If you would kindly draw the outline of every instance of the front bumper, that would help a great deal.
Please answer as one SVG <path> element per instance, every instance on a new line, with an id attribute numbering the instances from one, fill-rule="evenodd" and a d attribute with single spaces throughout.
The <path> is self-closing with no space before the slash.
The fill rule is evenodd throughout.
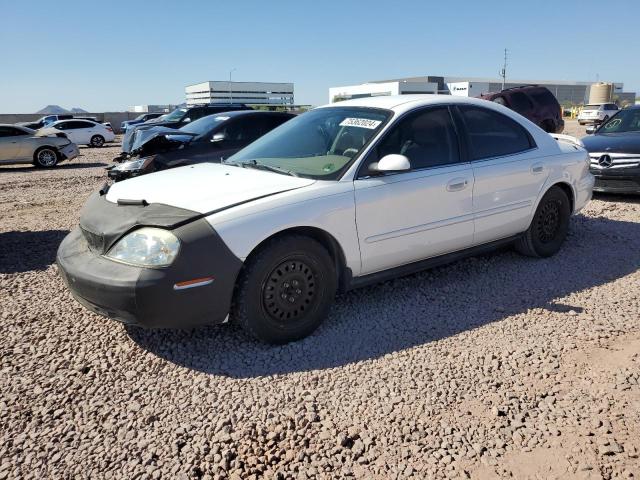
<path id="1" fill-rule="evenodd" d="M 591 169 L 591 173 L 595 176 L 595 184 L 593 190 L 597 192 L 616 193 L 623 193 L 640 194 L 640 168 L 626 168 L 624 169 Z"/>
<path id="2" fill-rule="evenodd" d="M 112 261 L 90 247 L 80 227 L 72 231 L 63 241 L 59 247 L 56 260 L 62 277 L 77 301 L 93 312 L 128 324 L 156 328 L 182 328 L 205 324 L 224 323 L 230 309 L 234 285 L 242 262 L 232 254 L 221 239 L 203 218 L 172 230 L 181 241 L 181 249 L 173 264 L 164 268 L 144 268 Z M 176 284 L 192 280 L 212 277 L 214 281 L 190 288 L 176 288 Z"/>

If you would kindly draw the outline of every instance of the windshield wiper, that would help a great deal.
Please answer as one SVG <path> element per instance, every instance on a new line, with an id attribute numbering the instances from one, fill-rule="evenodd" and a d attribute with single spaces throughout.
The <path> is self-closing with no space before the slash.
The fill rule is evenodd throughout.
<path id="1" fill-rule="evenodd" d="M 255 160 L 251 160 L 247 162 L 243 162 L 243 165 L 259 169 L 271 171 L 277 173 L 284 174 L 296 177 L 300 176 L 295 172 L 279 167 L 262 163 L 259 163 Z"/>

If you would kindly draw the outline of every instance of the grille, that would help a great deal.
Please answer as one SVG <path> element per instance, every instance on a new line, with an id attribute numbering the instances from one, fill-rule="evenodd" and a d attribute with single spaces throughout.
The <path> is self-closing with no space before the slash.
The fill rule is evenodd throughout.
<path id="1" fill-rule="evenodd" d="M 635 189 L 640 190 L 640 183 L 634 181 L 628 180 L 603 180 L 596 178 L 595 187 L 598 188 L 621 189 L 628 189 L 632 190 Z"/>
<path id="2" fill-rule="evenodd" d="M 640 155 L 638 154 L 605 153 L 590 153 L 590 164 L 592 168 L 598 169 L 613 168 L 611 169 L 626 168 L 631 168 L 638 167 L 640 163 Z M 608 155 L 611 162 L 609 166 L 604 166 L 600 165 L 600 158 L 604 155 Z"/>
<path id="3" fill-rule="evenodd" d="M 104 251 L 104 237 L 89 231 L 81 227 L 81 230 L 89 246 L 90 250 L 95 251 L 102 254 Z"/>

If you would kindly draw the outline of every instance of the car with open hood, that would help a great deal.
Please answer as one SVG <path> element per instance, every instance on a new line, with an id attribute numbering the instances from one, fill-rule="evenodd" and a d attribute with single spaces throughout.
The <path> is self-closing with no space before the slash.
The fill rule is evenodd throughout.
<path id="1" fill-rule="evenodd" d="M 65 160 L 71 160 L 79 155 L 78 147 L 62 133 L 49 135 L 43 132 L 38 132 L 18 125 L 0 124 L 0 164 L 10 164 L 31 163 L 38 167 L 50 168 Z"/>
<path id="2" fill-rule="evenodd" d="M 133 145 L 128 159 L 114 166 L 107 167 L 108 177 L 116 181 L 179 166 L 204 162 L 218 162 L 234 154 L 252 142 L 295 116 L 291 113 L 249 110 L 242 110 L 210 115 L 191 122 L 177 130 L 165 127 L 156 127 L 140 131 Z"/>
<path id="3" fill-rule="evenodd" d="M 220 164 L 204 163 L 146 175 L 107 186 L 92 195 L 81 212 L 80 225 L 63 240 L 56 255 L 60 273 L 76 299 L 92 311 L 128 324 L 152 327 L 184 327 L 235 321 L 259 340 L 282 344 L 311 334 L 327 316 L 336 293 L 409 273 L 505 245 L 512 245 L 523 254 L 546 258 L 560 250 L 567 233 L 570 216 L 582 209 L 591 198 L 593 182 L 587 152 L 576 143 L 557 140 L 520 115 L 500 105 L 473 98 L 437 95 L 405 95 L 356 99 L 316 108 L 279 126 Z"/>
<path id="4" fill-rule="evenodd" d="M 596 178 L 594 190 L 599 192 L 640 194 L 640 106 L 632 106 L 621 110 L 605 123 L 593 130 L 593 134 L 580 139 L 591 157 L 591 172 Z"/>
<path id="5" fill-rule="evenodd" d="M 121 131 L 126 133 L 127 129 L 133 126 L 141 124 L 146 122 L 150 120 L 155 120 L 165 114 L 161 112 L 154 112 L 152 113 L 144 113 L 131 120 L 121 122 Z"/>

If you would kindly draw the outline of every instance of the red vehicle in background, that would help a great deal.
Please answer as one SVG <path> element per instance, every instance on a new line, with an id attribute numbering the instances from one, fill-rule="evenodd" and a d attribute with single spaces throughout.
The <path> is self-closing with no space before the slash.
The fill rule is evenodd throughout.
<path id="1" fill-rule="evenodd" d="M 554 95 L 546 87 L 535 85 L 522 86 L 505 89 L 500 92 L 495 92 L 483 94 L 478 97 L 483 99 L 501 104 L 515 111 L 530 120 L 548 133 L 561 133 L 564 128 L 564 121 L 562 117 L 562 109 Z"/>

